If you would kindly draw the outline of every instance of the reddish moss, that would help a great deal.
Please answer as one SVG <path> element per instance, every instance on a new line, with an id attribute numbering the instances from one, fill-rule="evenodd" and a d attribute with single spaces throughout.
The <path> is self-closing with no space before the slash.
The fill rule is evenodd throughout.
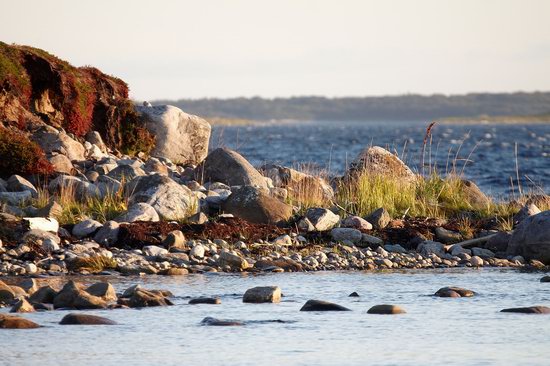
<path id="1" fill-rule="evenodd" d="M 23 133 L 11 131 L 0 126 L 0 176 L 7 177 L 13 174 L 30 175 L 37 174 L 42 175 L 46 175 L 53 172 L 53 167 L 45 157 L 44 153 L 36 143 L 28 139 Z"/>

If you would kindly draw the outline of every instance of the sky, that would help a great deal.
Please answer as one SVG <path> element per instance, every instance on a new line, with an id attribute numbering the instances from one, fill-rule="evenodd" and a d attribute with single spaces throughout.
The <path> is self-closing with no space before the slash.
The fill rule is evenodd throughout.
<path id="1" fill-rule="evenodd" d="M 550 91 L 550 0 L 356 0 L 325 1 L 321 0 L 182 0 L 157 0 L 148 2 L 141 0 L 98 0 L 90 1 L 58 0 L 1 0 L 0 41 L 29 45 L 44 49 L 77 66 L 92 65 L 106 73 L 120 77 L 129 84 L 131 97 L 138 100 L 220 97 L 283 97 L 304 95 L 353 96 L 394 95 L 408 93 L 433 94 L 460 94 L 472 92 Z"/>

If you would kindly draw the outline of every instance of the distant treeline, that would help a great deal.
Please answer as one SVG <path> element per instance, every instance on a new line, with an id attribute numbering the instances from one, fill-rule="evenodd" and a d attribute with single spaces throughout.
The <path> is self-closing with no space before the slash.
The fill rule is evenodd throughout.
<path id="1" fill-rule="evenodd" d="M 431 119 L 449 117 L 508 116 L 544 115 L 550 113 L 550 92 L 537 92 L 529 93 L 520 92 L 516 93 L 477 93 L 447 96 L 438 94 L 428 96 L 411 94 L 396 96 L 331 98 L 312 96 L 266 99 L 260 97 L 221 99 L 200 99 L 160 100 L 152 104 L 171 104 L 179 107 L 188 113 L 209 117 L 215 117 L 259 120 L 282 119 L 311 120 L 408 120 Z"/>

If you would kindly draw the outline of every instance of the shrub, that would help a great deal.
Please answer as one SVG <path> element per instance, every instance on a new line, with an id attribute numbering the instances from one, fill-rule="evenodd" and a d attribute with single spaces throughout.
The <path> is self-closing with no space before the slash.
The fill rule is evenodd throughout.
<path id="1" fill-rule="evenodd" d="M 0 126 L 0 176 L 8 177 L 14 174 L 27 175 L 39 174 L 40 175 L 46 175 L 53 172 L 53 167 L 47 160 L 44 153 L 38 145 L 30 140 L 22 132 L 14 132 Z"/>

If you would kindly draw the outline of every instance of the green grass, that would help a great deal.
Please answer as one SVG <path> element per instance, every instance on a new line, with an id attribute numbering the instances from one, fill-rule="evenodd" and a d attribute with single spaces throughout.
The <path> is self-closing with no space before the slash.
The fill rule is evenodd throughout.
<path id="1" fill-rule="evenodd" d="M 91 218 L 103 223 L 113 219 L 126 211 L 128 207 L 128 197 L 123 193 L 122 189 L 116 192 L 110 192 L 103 198 L 93 197 L 89 197 L 84 200 L 79 200 L 73 187 L 70 185 L 61 189 L 58 193 L 51 195 L 46 188 L 42 188 L 38 189 L 38 195 L 33 202 L 33 206 L 40 208 L 44 207 L 52 200 L 57 201 L 63 208 L 61 215 L 57 218 L 60 224 L 74 224 L 79 222 L 86 218 Z"/>

